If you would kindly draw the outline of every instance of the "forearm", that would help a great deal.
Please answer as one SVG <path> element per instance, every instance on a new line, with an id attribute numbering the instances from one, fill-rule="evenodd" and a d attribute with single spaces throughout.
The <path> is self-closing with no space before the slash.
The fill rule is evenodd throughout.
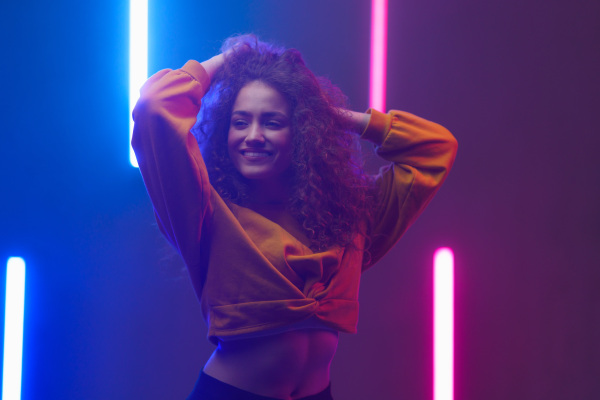
<path id="1" fill-rule="evenodd" d="M 223 63 L 225 58 L 224 54 L 219 54 L 205 61 L 201 62 L 201 64 L 204 68 L 208 76 L 209 80 L 212 80 L 212 78 L 216 72 L 221 66 Z"/>
<path id="2" fill-rule="evenodd" d="M 198 263 L 196 249 L 205 216 L 210 212 L 210 186 L 204 164 L 196 141 L 190 132 L 195 122 L 201 101 L 209 81 L 207 74 L 201 64 L 190 60 L 185 66 L 177 70 L 163 70 L 152 76 L 141 90 L 140 100 L 134 110 L 134 126 L 132 143 L 148 193 L 152 201 L 160 229 L 168 239 L 180 252 L 188 265 L 194 265 Z"/>
<path id="3" fill-rule="evenodd" d="M 371 229 L 372 244 L 370 249 L 373 263 L 386 253 L 415 220 L 427 205 L 447 176 L 456 155 L 456 141 L 449 131 L 437 124 L 406 112 L 395 111 L 385 114 L 373 110 L 369 124 L 361 138 L 375 144 L 378 155 L 392 164 L 381 169 L 376 178 L 378 189 L 378 206 Z"/>
<path id="4" fill-rule="evenodd" d="M 352 130 L 360 135 L 365 129 L 369 123 L 370 118 L 370 114 L 348 110 L 343 111 L 347 114 L 347 118 L 350 123 Z"/>

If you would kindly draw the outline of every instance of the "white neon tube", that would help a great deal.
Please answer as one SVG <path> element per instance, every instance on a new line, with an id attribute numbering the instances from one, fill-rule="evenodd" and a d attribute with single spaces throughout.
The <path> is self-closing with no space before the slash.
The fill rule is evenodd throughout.
<path id="1" fill-rule="evenodd" d="M 133 130 L 133 122 L 131 115 L 134 107 L 139 97 L 139 90 L 147 78 L 148 70 L 148 7 L 147 0 L 130 0 L 130 31 L 129 54 L 129 113 L 130 117 L 129 130 L 129 143 L 130 143 Z M 139 167 L 131 145 L 129 145 L 130 162 L 133 167 Z"/>
<path id="2" fill-rule="evenodd" d="M 454 258 L 452 250 L 448 248 L 438 248 L 434 255 L 434 400 L 453 400 L 454 366 Z"/>
<path id="3" fill-rule="evenodd" d="M 387 26 L 388 0 L 372 0 L 371 15 L 371 47 L 370 70 L 370 107 L 379 111 L 385 112 L 386 90 L 387 44 Z"/>
<path id="4" fill-rule="evenodd" d="M 10 257 L 7 263 L 4 338 L 3 380 L 2 389 L 2 400 L 19 400 L 21 396 L 22 360 L 23 336 L 24 306 L 25 284 L 25 263 L 23 259 L 18 257 Z"/>

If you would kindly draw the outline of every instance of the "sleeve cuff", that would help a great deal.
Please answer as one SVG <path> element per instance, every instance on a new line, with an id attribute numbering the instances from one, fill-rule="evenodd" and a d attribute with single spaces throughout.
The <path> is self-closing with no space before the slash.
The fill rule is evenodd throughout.
<path id="1" fill-rule="evenodd" d="M 188 60 L 181 69 L 181 70 L 187 73 L 200 83 L 204 92 L 206 92 L 210 85 L 210 79 L 203 66 L 197 61 L 193 60 Z"/>
<path id="2" fill-rule="evenodd" d="M 367 140 L 373 143 L 378 146 L 383 143 L 391 127 L 391 115 L 383 113 L 373 109 L 369 109 L 365 112 L 370 115 L 369 122 L 361 135 L 361 139 Z"/>

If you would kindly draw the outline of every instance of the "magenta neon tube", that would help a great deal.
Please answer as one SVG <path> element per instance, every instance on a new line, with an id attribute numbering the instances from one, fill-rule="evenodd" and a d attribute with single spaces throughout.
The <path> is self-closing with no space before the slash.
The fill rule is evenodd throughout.
<path id="1" fill-rule="evenodd" d="M 385 112 L 386 88 L 386 73 L 387 51 L 387 18 L 388 0 L 372 0 L 371 15 L 371 46 L 370 69 L 370 99 L 369 103 L 370 107 L 379 111 Z"/>
<path id="2" fill-rule="evenodd" d="M 454 360 L 454 256 L 451 248 L 438 248 L 434 255 L 434 400 L 453 400 Z"/>

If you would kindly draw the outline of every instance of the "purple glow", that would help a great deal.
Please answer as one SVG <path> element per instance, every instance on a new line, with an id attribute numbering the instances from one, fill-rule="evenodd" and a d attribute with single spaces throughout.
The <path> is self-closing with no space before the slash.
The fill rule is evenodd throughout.
<path id="1" fill-rule="evenodd" d="M 454 257 L 451 248 L 438 248 L 434 255 L 434 400 L 453 400 L 454 356 Z"/>
<path id="2" fill-rule="evenodd" d="M 379 111 L 385 112 L 386 90 L 386 70 L 387 48 L 387 24 L 388 0 L 372 0 L 371 21 L 371 44 L 370 73 L 370 99 L 369 103 L 370 107 Z"/>

